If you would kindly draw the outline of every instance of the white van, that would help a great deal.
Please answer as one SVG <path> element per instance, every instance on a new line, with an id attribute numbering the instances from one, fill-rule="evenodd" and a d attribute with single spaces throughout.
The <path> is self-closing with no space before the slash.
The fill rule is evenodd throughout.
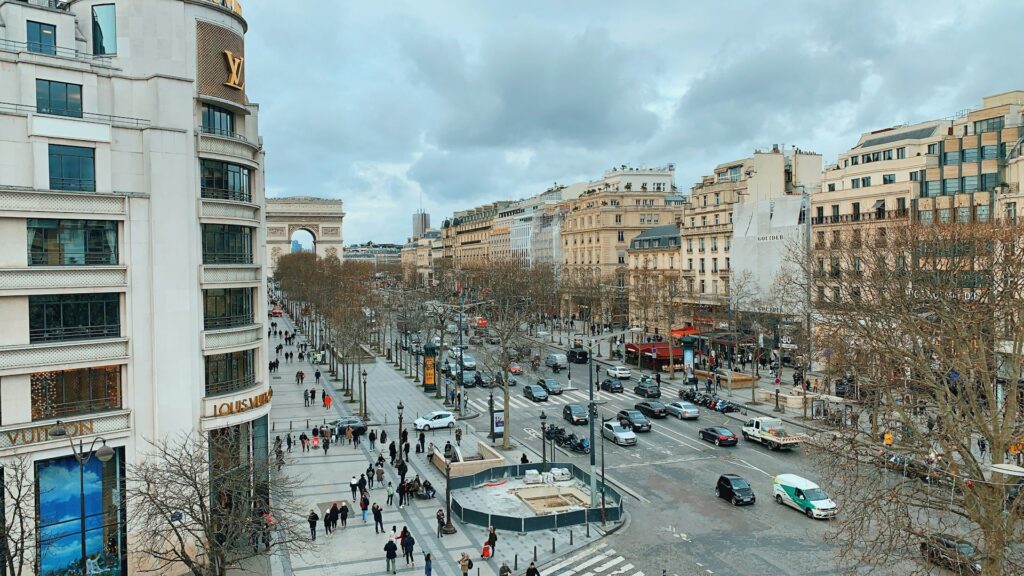
<path id="1" fill-rule="evenodd" d="M 565 354 L 557 353 L 551 353 L 546 356 L 544 362 L 545 366 L 552 367 L 558 366 L 559 368 L 568 366 L 567 357 Z"/>
<path id="2" fill-rule="evenodd" d="M 808 518 L 833 518 L 837 512 L 837 506 L 818 485 L 802 477 L 792 474 L 782 474 L 773 477 L 773 491 L 776 502 L 780 504 L 786 504 L 803 512 Z"/>

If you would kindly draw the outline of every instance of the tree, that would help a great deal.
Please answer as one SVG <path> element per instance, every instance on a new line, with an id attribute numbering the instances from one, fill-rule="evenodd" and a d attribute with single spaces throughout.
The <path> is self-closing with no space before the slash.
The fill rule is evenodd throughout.
<path id="1" fill-rule="evenodd" d="M 0 514 L 3 537 L 1 542 L 0 557 L 4 565 L 4 572 L 11 576 L 20 576 L 33 571 L 35 544 L 35 516 L 33 511 L 37 495 L 34 490 L 33 461 L 25 455 L 18 455 L 5 460 L 2 467 L 3 481 L 2 485 L 4 509 Z"/>
<path id="2" fill-rule="evenodd" d="M 299 482 L 279 473 L 269 475 L 269 464 L 256 453 L 254 462 L 238 461 L 239 442 L 224 436 L 212 445 L 203 433 L 190 433 L 172 439 L 153 442 L 145 456 L 127 471 L 126 500 L 130 523 L 136 535 L 133 551 L 147 558 L 150 563 L 141 570 L 163 574 L 180 572 L 182 568 L 197 576 L 223 576 L 230 570 L 241 569 L 245 561 L 267 549 L 284 548 L 298 553 L 306 549 L 308 533 L 303 526 L 306 514 L 293 496 Z"/>
<path id="3" fill-rule="evenodd" d="M 649 331 L 651 314 L 656 311 L 664 297 L 660 285 L 660 278 L 664 272 L 649 269 L 645 260 L 643 267 L 631 271 L 629 300 L 631 309 L 630 314 L 635 320 L 637 316 L 641 320 L 644 337 L 648 335 Z"/>
<path id="4" fill-rule="evenodd" d="M 1021 373 L 1024 356 L 1024 325 L 1022 318 L 1024 255 L 1018 226 L 997 222 L 890 226 L 884 242 L 844 242 L 829 249 L 827 266 L 804 268 L 805 275 L 816 278 L 823 290 L 814 304 L 818 347 L 827 351 L 826 375 L 849 385 L 871 420 L 868 427 L 860 423 L 857 412 L 843 432 L 822 438 L 816 452 L 821 470 L 841 509 L 831 540 L 838 545 L 839 558 L 848 570 L 889 572 L 898 562 L 917 557 L 920 540 L 933 532 L 946 532 L 970 541 L 984 550 L 982 573 L 988 575 L 1019 574 L 1024 564 L 1024 551 L 1019 547 L 1024 490 L 1017 492 L 1018 480 L 989 467 L 1006 462 L 1024 438 Z M 985 441 L 986 457 L 977 448 L 979 439 Z"/>

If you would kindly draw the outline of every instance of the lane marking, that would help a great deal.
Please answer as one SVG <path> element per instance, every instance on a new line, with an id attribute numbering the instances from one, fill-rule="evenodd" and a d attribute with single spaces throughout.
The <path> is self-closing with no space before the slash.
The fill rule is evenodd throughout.
<path id="1" fill-rule="evenodd" d="M 570 557 L 546 569 L 546 571 L 552 573 L 574 562 L 579 558 L 583 556 L 587 556 L 593 553 L 595 553 L 608 546 L 606 543 L 602 543 L 592 549 L 590 548 L 581 550 Z"/>

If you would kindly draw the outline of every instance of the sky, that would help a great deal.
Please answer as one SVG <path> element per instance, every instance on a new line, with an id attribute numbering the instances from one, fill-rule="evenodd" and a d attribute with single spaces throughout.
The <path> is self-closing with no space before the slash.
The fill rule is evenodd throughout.
<path id="1" fill-rule="evenodd" d="M 820 152 L 826 165 L 855 143 L 862 132 L 949 116 L 981 104 L 981 97 L 1024 87 L 1017 64 L 1024 1 L 851 1 L 721 2 L 561 0 L 557 1 L 331 0 L 245 0 L 248 98 L 260 104 L 260 127 L 267 155 L 266 190 L 268 197 L 310 195 L 344 200 L 344 242 L 404 242 L 412 233 L 412 213 L 422 205 L 436 228 L 453 212 L 497 200 L 526 198 L 553 185 L 598 179 L 612 166 L 676 166 L 676 185 L 685 193 L 717 164 L 747 157 L 774 144 Z"/>

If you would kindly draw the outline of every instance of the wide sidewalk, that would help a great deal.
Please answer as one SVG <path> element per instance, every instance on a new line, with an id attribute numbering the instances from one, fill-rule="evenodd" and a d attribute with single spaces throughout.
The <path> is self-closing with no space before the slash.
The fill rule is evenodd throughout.
<path id="1" fill-rule="evenodd" d="M 296 444 L 286 458 L 285 472 L 303 479 L 298 495 L 307 510 L 313 507 L 320 516 L 334 502 L 347 501 L 351 511 L 347 529 L 340 529 L 333 535 L 325 536 L 321 520 L 316 541 L 309 543 L 309 551 L 292 556 L 280 551 L 271 558 L 272 574 L 325 575 L 342 573 L 355 576 L 385 573 L 383 547 L 389 536 L 374 534 L 372 514 L 364 524 L 349 488 L 349 478 L 363 474 L 371 461 L 376 461 L 381 446 L 371 452 L 366 439 L 358 446 L 333 444 L 326 455 L 322 449 L 302 454 L 297 435 L 313 426 L 358 411 L 360 405 L 350 402 L 334 387 L 342 384 L 330 379 L 326 366 L 321 364 L 322 382 L 334 400 L 331 410 L 324 409 L 318 399 L 311 408 L 303 405 L 302 388 L 321 390 L 313 376 L 317 368 L 306 361 L 282 362 L 279 371 L 270 375 L 275 392 L 271 414 L 271 439 L 291 433 Z M 485 576 L 496 574 L 503 561 L 514 567 L 518 554 L 518 574 L 523 573 L 536 552 L 539 564 L 575 550 L 600 537 L 600 531 L 592 530 L 590 539 L 585 537 L 585 527 L 578 527 L 570 537 L 569 529 L 520 534 L 500 532 L 495 557 L 490 561 L 480 560 L 480 551 L 486 536 L 486 528 L 455 522 L 457 533 L 437 538 L 435 512 L 444 506 L 444 476 L 422 456 L 411 451 L 407 478 L 429 479 L 438 491 L 436 500 L 416 500 L 404 508 L 387 505 L 385 488 L 374 486 L 370 499 L 384 507 L 384 524 L 388 532 L 408 526 L 416 541 L 416 567 L 406 567 L 400 553 L 397 563 L 399 573 L 421 573 L 424 553 L 432 553 L 434 575 L 456 576 L 459 572 L 456 562 L 462 552 L 467 552 L 475 562 L 473 573 Z M 409 378 L 378 357 L 363 367 L 367 373 L 367 395 L 371 429 L 387 431 L 389 440 L 398 438 L 397 404 L 404 404 L 404 426 L 414 444 L 417 436 L 411 422 L 421 414 L 441 408 L 440 401 L 416 389 Z M 450 430 L 427 433 L 427 441 L 440 445 L 455 438 Z M 467 448 L 480 439 L 472 428 L 463 424 L 462 445 Z M 385 463 L 385 480 L 398 484 L 398 472 Z M 294 324 L 285 317 L 275 319 L 280 330 L 294 330 Z M 307 373 L 303 387 L 295 384 L 295 374 L 299 369 Z M 522 452 L 518 449 L 505 454 L 508 460 L 517 462 Z M 271 337 L 271 349 L 284 340 Z M 296 351 L 296 346 L 286 346 L 284 351 Z M 527 449 L 531 461 L 536 456 Z M 305 342 L 301 336 L 295 342 Z"/>

